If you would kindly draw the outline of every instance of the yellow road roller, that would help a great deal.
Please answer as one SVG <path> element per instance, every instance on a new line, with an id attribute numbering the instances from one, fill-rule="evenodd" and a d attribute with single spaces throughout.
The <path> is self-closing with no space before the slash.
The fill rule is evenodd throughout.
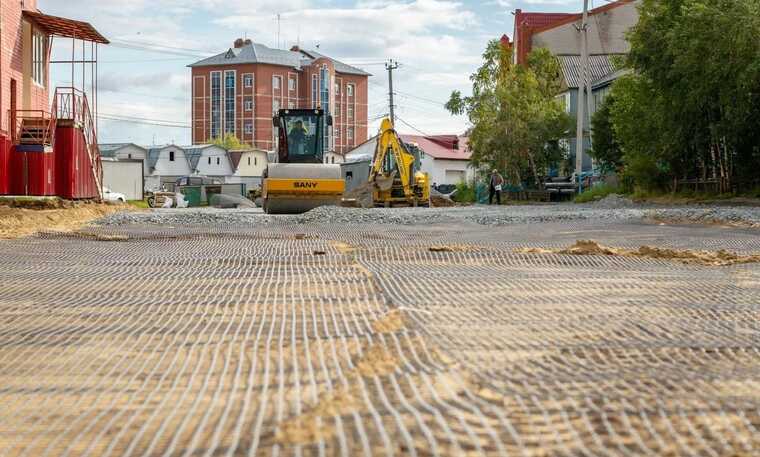
<path id="1" fill-rule="evenodd" d="M 277 131 L 278 141 L 276 162 L 268 164 L 262 185 L 262 199 L 264 211 L 268 214 L 299 214 L 320 206 L 333 205 L 340 206 L 345 189 L 345 181 L 342 179 L 340 165 L 324 163 L 324 148 L 327 128 L 332 124 L 331 116 L 325 114 L 322 109 L 285 109 L 279 111 L 273 119 L 273 124 Z"/>

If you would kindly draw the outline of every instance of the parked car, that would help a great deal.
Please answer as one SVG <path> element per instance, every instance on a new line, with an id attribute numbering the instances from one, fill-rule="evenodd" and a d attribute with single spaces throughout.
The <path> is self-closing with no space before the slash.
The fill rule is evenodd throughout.
<path id="1" fill-rule="evenodd" d="M 109 187 L 103 187 L 103 198 L 105 201 L 118 202 L 125 203 L 127 200 L 125 195 L 121 193 L 112 191 Z"/>

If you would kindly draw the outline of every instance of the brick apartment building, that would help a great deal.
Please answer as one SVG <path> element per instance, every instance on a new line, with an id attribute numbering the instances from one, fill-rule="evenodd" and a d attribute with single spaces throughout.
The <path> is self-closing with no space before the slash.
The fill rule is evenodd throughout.
<path id="1" fill-rule="evenodd" d="M 367 139 L 368 109 L 368 73 L 313 51 L 304 50 L 294 47 L 289 50 L 274 49 L 248 40 L 238 39 L 228 51 L 190 65 L 192 76 L 192 139 L 194 144 L 200 144 L 229 133 L 256 148 L 272 151 L 276 140 L 271 116 L 280 109 L 312 108 L 321 107 L 333 116 L 333 126 L 328 131 L 327 151 L 343 154 Z"/>
<path id="2" fill-rule="evenodd" d="M 0 136 L 9 137 L 11 129 L 9 113 L 18 110 L 49 110 L 48 80 L 49 68 L 49 35 L 36 27 L 33 22 L 24 18 L 24 11 L 36 12 L 37 0 L 0 0 Z"/>

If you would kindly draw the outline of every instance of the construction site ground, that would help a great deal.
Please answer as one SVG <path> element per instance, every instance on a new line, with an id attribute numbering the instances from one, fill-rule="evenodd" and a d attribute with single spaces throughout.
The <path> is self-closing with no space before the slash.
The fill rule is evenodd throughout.
<path id="1" fill-rule="evenodd" d="M 556 253 L 580 240 L 592 239 L 608 247 L 635 249 L 645 246 L 683 250 L 728 251 L 747 256 L 760 253 L 760 230 L 736 221 L 706 225 L 647 218 L 632 210 L 609 209 L 575 218 L 576 209 L 565 207 L 374 210 L 321 210 L 311 215 L 278 218 L 251 211 L 156 211 L 109 217 L 102 225 L 0 242 L 0 456 L 89 455 L 277 456 L 472 455 L 565 456 L 638 455 L 751 456 L 760 454 L 760 263 L 713 265 L 625 255 L 577 255 Z"/>

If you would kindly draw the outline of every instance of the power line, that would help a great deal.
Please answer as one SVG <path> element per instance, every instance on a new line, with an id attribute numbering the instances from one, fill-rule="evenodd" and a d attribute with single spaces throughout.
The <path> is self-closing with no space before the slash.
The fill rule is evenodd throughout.
<path id="1" fill-rule="evenodd" d="M 416 127 L 412 125 L 403 119 L 397 116 L 397 119 L 407 126 L 411 128 L 424 136 L 429 136 L 428 134 L 422 131 Z"/>

